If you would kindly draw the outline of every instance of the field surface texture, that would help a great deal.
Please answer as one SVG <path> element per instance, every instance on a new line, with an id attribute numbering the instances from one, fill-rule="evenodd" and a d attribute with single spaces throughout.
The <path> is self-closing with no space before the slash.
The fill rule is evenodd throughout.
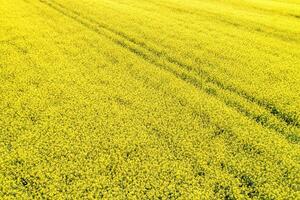
<path id="1" fill-rule="evenodd" d="M 300 199 L 300 1 L 296 0 L 74 0 L 0 0 L 0 199 L 228 199 Z"/>

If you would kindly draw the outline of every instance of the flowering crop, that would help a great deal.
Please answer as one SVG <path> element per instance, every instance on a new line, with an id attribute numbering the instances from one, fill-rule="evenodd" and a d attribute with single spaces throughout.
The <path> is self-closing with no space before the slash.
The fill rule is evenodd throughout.
<path id="1" fill-rule="evenodd" d="M 0 0 L 0 199 L 7 199 L 225 199 L 300 199 L 300 7 L 298 0 L 159 0 L 80 0 L 18 0 L 12 1 Z"/>

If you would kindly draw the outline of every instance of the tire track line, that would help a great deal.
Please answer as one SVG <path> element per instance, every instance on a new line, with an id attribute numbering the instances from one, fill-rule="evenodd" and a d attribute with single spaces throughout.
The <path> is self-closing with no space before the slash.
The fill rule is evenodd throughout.
<path id="1" fill-rule="evenodd" d="M 58 7 L 48 2 L 49 1 L 39 0 L 42 3 L 52 8 L 67 17 L 77 22 L 94 32 L 109 39 L 117 45 L 122 47 L 133 53 L 147 62 L 156 66 L 159 68 L 172 74 L 179 79 L 188 83 L 210 95 L 211 95 L 223 102 L 228 106 L 234 109 L 248 118 L 256 122 L 257 116 L 253 116 L 249 114 L 249 112 L 242 109 L 238 108 L 231 103 L 225 101 L 220 97 L 216 94 L 212 94 L 208 92 L 204 89 L 203 85 L 204 81 L 189 74 L 184 71 L 180 66 L 184 64 L 172 58 L 170 63 L 176 65 L 177 64 L 178 71 L 171 67 L 160 63 L 148 53 L 153 54 L 153 52 L 146 53 L 139 49 L 140 48 L 144 49 L 144 47 L 138 44 L 145 44 L 141 42 L 136 43 L 134 39 L 127 40 L 123 36 L 118 34 L 118 36 L 126 41 L 124 41 L 117 39 L 110 35 L 105 34 L 101 29 L 105 29 L 106 26 L 97 23 L 93 25 L 93 22 L 91 22 L 87 19 L 83 18 L 78 14 L 70 12 L 74 14 L 67 13 L 61 6 Z M 224 87 L 221 82 L 217 82 L 212 78 L 208 76 L 208 81 L 212 83 L 216 82 L 218 86 L 218 84 Z M 277 132 L 278 129 L 271 126 L 267 126 L 266 124 L 259 124 L 266 128 L 271 129 Z M 290 136 L 284 134 L 285 138 L 289 140 Z M 119 32 L 114 31 L 116 35 Z M 189 68 L 191 66 L 185 65 Z M 201 77 L 204 78 L 202 74 L 201 73 Z M 229 91 L 232 88 L 228 88 Z M 157 53 L 160 55 L 160 52 Z"/>
<path id="2" fill-rule="evenodd" d="M 52 4 L 57 4 L 58 7 L 71 13 L 75 15 L 81 19 L 85 20 L 110 32 L 124 39 L 129 41 L 134 44 L 146 50 L 150 53 L 157 57 L 165 60 L 172 64 L 176 65 L 189 71 L 195 71 L 201 78 L 206 78 L 208 82 L 212 83 L 224 90 L 234 93 L 252 103 L 254 103 L 268 111 L 271 114 L 283 121 L 289 126 L 295 126 L 300 128 L 300 123 L 296 117 L 289 113 L 286 113 L 276 107 L 275 105 L 264 100 L 260 100 L 244 91 L 233 86 L 225 84 L 209 74 L 208 72 L 198 67 L 196 72 L 193 67 L 175 59 L 170 56 L 165 52 L 159 51 L 149 46 L 144 42 L 139 41 L 131 37 L 120 31 L 115 30 L 107 26 L 106 24 L 98 22 L 93 19 L 81 16 L 78 12 L 71 10 L 65 7 L 61 4 L 51 0 Z M 50 5 L 49 1 L 43 0 L 39 1 Z"/>
<path id="3" fill-rule="evenodd" d="M 204 28 L 208 28 L 207 29 L 203 29 L 203 25 L 200 28 L 201 24 L 197 23 L 194 21 L 187 21 L 182 18 L 177 18 L 179 17 L 172 16 L 172 18 L 177 20 L 176 21 L 178 26 L 187 28 L 187 22 L 189 26 L 189 31 L 190 31 L 196 34 L 200 32 L 204 34 L 212 33 L 213 31 L 214 35 L 213 37 L 222 35 L 232 39 L 233 38 L 241 40 L 244 40 L 250 43 L 256 42 L 248 39 L 244 37 L 240 37 L 239 35 L 233 35 L 226 32 L 221 29 L 218 30 L 205 27 Z M 130 7 L 134 9 L 137 9 L 142 11 L 147 12 L 147 14 L 143 14 L 144 17 L 147 17 L 152 19 L 153 20 L 157 20 L 157 18 L 146 15 L 154 12 L 149 10 L 136 5 L 129 5 L 123 2 L 118 2 L 118 4 L 122 4 L 123 6 Z M 285 58 L 287 58 L 283 56 L 266 49 L 256 46 L 259 44 L 256 44 L 255 47 L 251 47 L 253 48 L 257 51 L 263 52 L 265 54 L 277 57 Z M 167 16 L 169 15 L 158 12 L 156 12 L 156 14 L 168 19 L 171 16 Z M 202 49 L 208 52 L 213 52 L 212 49 L 204 48 Z M 225 44 L 229 47 L 234 47 L 233 45 L 227 44 Z M 288 53 L 288 52 L 283 52 L 289 56 L 294 56 L 289 54 Z M 193 29 L 190 28 L 192 25 Z M 244 64 L 248 64 L 246 63 L 241 63 Z M 180 39 L 178 38 L 176 37 L 176 39 Z M 204 14 L 203 17 L 205 17 Z M 229 58 L 232 59 L 234 58 Z"/>

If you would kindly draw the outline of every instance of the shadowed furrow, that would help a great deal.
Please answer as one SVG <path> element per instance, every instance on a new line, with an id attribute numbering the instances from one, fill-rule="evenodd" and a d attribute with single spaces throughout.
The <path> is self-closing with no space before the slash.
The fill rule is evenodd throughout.
<path id="1" fill-rule="evenodd" d="M 164 52 L 158 51 L 155 49 L 146 45 L 144 42 L 140 42 L 135 39 L 130 37 L 124 33 L 115 30 L 111 28 L 92 19 L 87 18 L 82 16 L 78 13 L 74 11 L 70 10 L 66 8 L 60 4 L 41 0 L 40 2 L 44 3 L 68 17 L 69 17 L 90 29 L 108 38 L 117 44 L 125 48 L 153 64 L 168 71 L 172 73 L 177 77 L 199 88 L 203 88 L 202 86 L 204 82 L 212 83 L 221 89 L 234 93 L 250 102 L 258 105 L 265 109 L 272 115 L 273 115 L 286 123 L 287 126 L 293 126 L 300 127 L 300 125 L 295 117 L 292 117 L 291 114 L 287 114 L 281 111 L 272 104 L 263 100 L 256 99 L 255 97 L 250 95 L 244 91 L 238 89 L 232 86 L 227 85 L 218 80 L 210 76 L 208 72 L 200 69 L 197 74 L 202 77 L 200 79 L 196 78 L 188 74 L 184 71 L 179 72 L 172 68 L 173 67 L 168 67 L 156 61 L 156 59 L 163 59 L 176 66 L 189 71 L 190 72 L 192 71 L 192 67 L 177 60 L 169 56 Z M 249 115 L 249 112 L 243 112 L 245 109 L 234 106 L 238 104 L 227 103 L 221 99 L 224 102 L 229 106 L 232 107 L 246 116 L 255 121 L 260 116 Z M 125 41 L 120 40 L 115 38 L 110 35 L 103 33 L 100 29 L 106 30 L 125 40 Z M 277 131 L 280 129 L 269 125 L 264 125 L 264 126 L 272 129 Z M 136 47 L 131 46 L 136 44 Z M 128 44 L 129 41 L 132 44 Z"/>

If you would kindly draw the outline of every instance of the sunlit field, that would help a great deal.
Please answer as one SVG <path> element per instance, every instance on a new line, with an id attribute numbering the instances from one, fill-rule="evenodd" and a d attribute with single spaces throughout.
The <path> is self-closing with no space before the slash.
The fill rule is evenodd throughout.
<path id="1" fill-rule="evenodd" d="M 0 0 L 0 199 L 209 199 L 266 199 L 300 199 L 300 0 L 77 0 Z"/>

